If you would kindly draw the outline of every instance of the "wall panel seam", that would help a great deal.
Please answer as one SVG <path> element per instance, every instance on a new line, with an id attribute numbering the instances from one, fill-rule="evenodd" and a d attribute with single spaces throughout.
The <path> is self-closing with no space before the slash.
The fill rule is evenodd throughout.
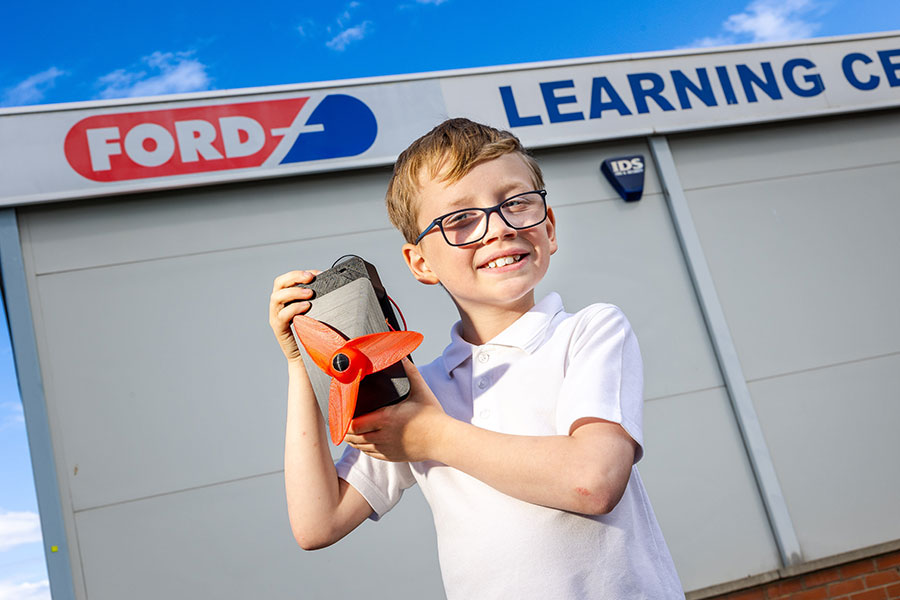
<path id="1" fill-rule="evenodd" d="M 756 183 L 772 182 L 826 174 L 846 172 L 850 171 L 889 166 L 900 165 L 900 161 L 890 161 L 882 163 L 871 163 L 846 167 L 818 171 L 800 172 L 784 175 L 751 179 L 741 179 L 724 183 L 705 185 L 683 187 L 684 191 L 702 191 L 720 188 L 725 188 Z"/>
<path id="2" fill-rule="evenodd" d="M 285 471 L 280 469 L 278 470 L 254 474 L 241 477 L 182 488 L 127 499 L 75 509 L 73 513 L 77 514 L 109 508 L 168 496 L 178 495 L 184 493 L 226 485 L 254 480 L 281 474 Z"/>
<path id="3" fill-rule="evenodd" d="M 41 277 L 78 272 L 156 262 L 167 260 L 211 255 L 223 253 L 256 249 L 326 239 L 330 239 L 340 236 L 365 234 L 386 231 L 396 231 L 391 227 L 356 231 L 335 233 L 325 235 L 262 243 L 198 251 L 136 259 L 109 263 L 105 263 L 62 269 L 48 270 L 35 273 L 37 277 Z"/>
<path id="4" fill-rule="evenodd" d="M 896 351 L 886 353 L 831 363 L 814 367 L 799 369 L 794 371 L 759 377 L 751 379 L 747 379 L 748 384 L 763 382 L 795 375 L 814 372 L 849 365 L 862 363 L 900 355 L 900 351 Z"/>
<path id="5" fill-rule="evenodd" d="M 717 385 L 683 391 L 659 396 L 647 397 L 644 400 L 645 403 L 671 399 L 689 395 L 718 390 L 727 390 L 726 386 L 722 383 Z"/>

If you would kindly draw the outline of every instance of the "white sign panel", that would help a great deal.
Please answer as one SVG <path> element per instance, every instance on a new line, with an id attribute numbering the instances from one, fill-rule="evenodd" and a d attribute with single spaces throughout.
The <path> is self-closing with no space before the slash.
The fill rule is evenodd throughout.
<path id="1" fill-rule="evenodd" d="M 528 146 L 535 146 L 671 132 L 886 106 L 900 106 L 900 35 L 876 39 L 817 43 L 771 48 L 660 56 L 460 77 L 441 80 L 444 97 L 451 114 L 460 114 L 512 130 Z"/>
<path id="2" fill-rule="evenodd" d="M 86 197 L 387 164 L 414 139 L 448 116 L 465 116 L 515 132 L 527 146 L 544 146 L 900 106 L 900 33 L 711 51 L 673 52 L 410 77 L 407 81 L 370 80 L 326 89 L 235 95 L 125 104 L 52 108 L 0 113 L 0 205 Z"/>
<path id="3" fill-rule="evenodd" d="M 251 95 L 25 113 L 0 115 L 0 206 L 67 198 L 96 196 L 332 170 L 370 165 L 390 164 L 402 148 L 443 119 L 446 114 L 437 79 L 366 85 L 310 91 Z"/>

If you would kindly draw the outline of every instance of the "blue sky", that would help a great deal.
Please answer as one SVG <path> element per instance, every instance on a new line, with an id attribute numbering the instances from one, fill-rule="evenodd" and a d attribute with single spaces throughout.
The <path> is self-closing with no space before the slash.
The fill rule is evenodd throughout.
<path id="1" fill-rule="evenodd" d="M 660 2 L 569 2 L 442 0 L 276 2 L 261 0 L 249 5 L 233 0 L 184 2 L 168 0 L 111 3 L 88 0 L 84 2 L 12 3 L 5 8 L 0 36 L 0 106 L 10 106 L 260 86 L 671 49 L 700 45 L 719 45 L 900 29 L 900 3 L 893 0 L 740 0 Z"/>
<path id="2" fill-rule="evenodd" d="M 206 1 L 88 2 L 9 3 L 0 26 L 0 107 L 67 102 L 285 84 L 684 48 L 797 39 L 900 29 L 900 2 L 893 0 L 724 0 L 713 3 L 699 0 L 630 2 L 511 2 L 476 0 L 325 1 L 284 3 L 262 0 L 249 4 L 232 0 Z M 22 407 L 14 378 L 12 357 L 5 328 L 0 324 L 0 600 L 49 599 Z"/>

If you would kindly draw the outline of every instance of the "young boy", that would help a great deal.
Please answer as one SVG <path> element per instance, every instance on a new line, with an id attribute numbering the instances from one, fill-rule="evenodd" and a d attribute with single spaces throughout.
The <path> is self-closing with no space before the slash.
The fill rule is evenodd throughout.
<path id="1" fill-rule="evenodd" d="M 423 284 L 441 284 L 452 297 L 460 316 L 444 354 L 418 370 L 404 359 L 412 390 L 407 400 L 353 420 L 347 439 L 349 447 L 337 465 L 332 465 L 323 421 L 290 328 L 292 317 L 307 310 L 309 291 L 291 286 L 311 281 L 316 272 L 295 271 L 276 278 L 270 304 L 270 323 L 287 358 L 290 376 L 285 457 L 285 479 L 292 530 L 304 549 L 324 547 L 342 538 L 368 517 L 377 520 L 395 505 L 404 489 L 418 482 L 433 511 L 445 590 L 449 599 L 510 598 L 668 599 L 685 597 L 635 465 L 642 456 L 642 365 L 637 341 L 624 315 L 614 305 L 594 304 L 575 314 L 565 313 L 559 296 L 553 293 L 536 303 L 533 290 L 546 273 L 558 243 L 553 211 L 547 207 L 541 170 L 512 134 L 463 119 L 448 120 L 412 144 L 398 159 L 386 196 L 390 218 L 407 240 L 401 251 L 414 277 Z"/>

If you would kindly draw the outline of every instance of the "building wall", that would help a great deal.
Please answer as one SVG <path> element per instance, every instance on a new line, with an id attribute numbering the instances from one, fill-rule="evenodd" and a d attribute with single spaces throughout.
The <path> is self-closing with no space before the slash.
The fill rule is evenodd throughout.
<path id="1" fill-rule="evenodd" d="M 686 136 L 671 142 L 682 181 L 793 521 L 805 560 L 812 560 L 900 538 L 900 519 L 884 519 L 900 506 L 900 470 L 890 466 L 900 452 L 898 391 L 900 387 L 900 254 L 898 186 L 900 179 L 900 113 L 893 111 L 828 120 L 819 120 Z"/>
<path id="2" fill-rule="evenodd" d="M 381 201 L 390 171 L 372 169 L 19 209 L 18 216 L 76 585 L 79 598 L 308 597 L 432 598 L 442 595 L 433 531 L 427 507 L 416 489 L 380 524 L 367 523 L 333 548 L 305 554 L 292 541 L 284 503 L 282 456 L 286 379 L 283 360 L 265 321 L 273 276 L 293 268 L 324 268 L 349 251 L 373 261 L 413 328 L 426 334 L 416 359 L 424 363 L 443 349 L 455 311 L 443 291 L 414 283 L 399 257 L 400 236 L 388 224 Z M 900 447 L 889 431 L 900 415 L 896 400 L 897 322 L 897 212 L 898 112 L 672 137 L 670 144 L 807 561 L 900 537 L 893 508 L 900 502 L 900 477 L 893 466 Z M 642 139 L 539 151 L 559 228 L 560 249 L 540 292 L 559 290 L 571 312 L 595 300 L 619 304 L 632 321 L 644 354 L 646 457 L 639 466 L 686 590 L 695 590 L 778 570 L 779 558 L 647 145 Z M 599 173 L 602 159 L 642 152 L 648 165 L 645 195 L 639 203 L 623 204 Z"/>

